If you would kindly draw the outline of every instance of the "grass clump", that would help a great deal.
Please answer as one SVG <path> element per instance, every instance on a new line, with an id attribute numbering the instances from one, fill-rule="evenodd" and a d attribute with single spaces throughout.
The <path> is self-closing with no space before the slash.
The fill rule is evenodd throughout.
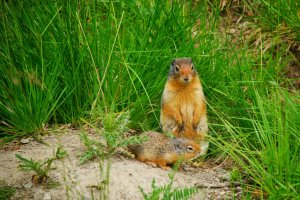
<path id="1" fill-rule="evenodd" d="M 229 116 L 222 116 L 224 132 L 217 133 L 213 127 L 214 137 L 210 140 L 221 149 L 230 155 L 247 174 L 243 174 L 248 185 L 248 190 L 257 192 L 255 193 L 262 198 L 268 197 L 273 198 L 293 199 L 299 196 L 299 182 L 300 174 L 297 166 L 300 164 L 298 159 L 299 151 L 299 143 L 300 135 L 295 127 L 299 127 L 299 121 L 297 117 L 299 114 L 299 106 L 295 106 L 293 100 L 288 97 L 286 92 L 277 87 L 273 87 L 273 91 L 269 90 L 269 94 L 266 96 L 259 93 L 254 87 L 255 97 L 254 102 L 250 107 L 252 112 L 247 120 L 251 124 L 246 128 L 239 127 L 228 121 Z M 259 193 L 256 191 L 262 191 Z"/>
<path id="2" fill-rule="evenodd" d="M 47 123 L 71 123 L 76 126 L 81 124 L 80 118 L 88 119 L 91 113 L 99 104 L 103 107 L 115 106 L 117 112 L 131 108 L 132 126 L 139 128 L 146 126 L 158 129 L 160 99 L 164 82 L 166 81 L 170 62 L 174 57 L 185 56 L 192 57 L 199 61 L 201 57 L 211 53 L 219 44 L 212 42 L 212 35 L 193 37 L 193 26 L 198 14 L 206 9 L 207 3 L 199 10 L 193 9 L 191 3 L 186 4 L 155 1 L 151 3 L 145 1 L 135 2 L 109 2 L 93 1 L 89 3 L 81 0 L 74 4 L 67 1 L 58 0 L 53 2 L 47 2 L 42 6 L 37 2 L 31 5 L 23 1 L 19 1 L 15 4 L 10 1 L 1 4 L 3 19 L 0 24 L 1 52 L 0 63 L 6 67 L 1 68 L 1 111 L 1 128 L 5 136 L 20 136 L 37 132 Z M 196 50 L 193 46 L 202 40 L 201 45 Z M 187 12 L 192 8 L 194 13 Z M 33 24 L 31 19 L 36 19 Z"/>

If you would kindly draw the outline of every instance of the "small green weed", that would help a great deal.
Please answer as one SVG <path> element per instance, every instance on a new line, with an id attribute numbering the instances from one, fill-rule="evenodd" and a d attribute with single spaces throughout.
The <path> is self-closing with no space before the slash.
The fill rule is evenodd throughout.
<path id="1" fill-rule="evenodd" d="M 67 157 L 65 156 L 69 156 L 68 155 L 67 151 L 60 146 L 59 146 L 54 154 L 55 155 L 54 158 L 57 159 L 61 159 Z"/>
<path id="2" fill-rule="evenodd" d="M 99 163 L 99 169 L 100 173 L 99 178 L 100 182 L 99 183 L 98 188 L 100 192 L 100 199 L 103 200 L 108 200 L 109 198 L 109 191 L 110 175 L 111 163 L 109 159 L 107 160 L 106 167 L 105 167 L 104 163 L 104 159 L 102 159 Z"/>
<path id="3" fill-rule="evenodd" d="M 1 186 L 0 189 L 0 200 L 5 200 L 10 199 L 15 193 L 16 191 L 17 190 L 12 187 L 8 186 Z"/>
<path id="4" fill-rule="evenodd" d="M 21 164 L 19 164 L 19 168 L 20 168 L 25 171 L 33 171 L 40 177 L 47 177 L 48 175 L 48 171 L 49 171 L 53 160 L 52 158 L 48 159 L 45 161 L 36 161 L 32 159 L 28 160 L 30 159 L 25 158 L 18 154 L 16 154 L 16 156 L 21 162 Z"/>
<path id="5" fill-rule="evenodd" d="M 80 164 L 84 164 L 89 160 L 96 158 L 96 157 L 101 158 L 101 157 L 108 158 L 114 154 L 115 154 L 117 148 L 140 143 L 146 139 L 139 136 L 134 136 L 126 137 L 125 134 L 128 130 L 128 126 L 130 122 L 129 117 L 130 119 L 130 114 L 127 110 L 126 112 L 114 113 L 110 113 L 102 114 L 101 117 L 102 125 L 104 129 L 102 130 L 97 129 L 96 127 L 90 124 L 97 132 L 98 135 L 104 138 L 105 144 L 102 144 L 101 142 L 90 139 L 86 133 L 81 133 L 80 138 L 83 143 L 87 148 L 86 152 L 81 155 L 79 159 L 80 159 Z M 83 121 L 87 123 L 84 119 Z"/>
<path id="6" fill-rule="evenodd" d="M 83 164 L 90 160 L 95 158 L 99 158 L 99 170 L 100 174 L 99 179 L 99 185 L 95 187 L 100 191 L 100 200 L 109 199 L 109 182 L 110 170 L 111 166 L 110 157 L 115 154 L 117 148 L 127 146 L 133 144 L 141 143 L 145 139 L 138 136 L 125 137 L 125 134 L 128 130 L 128 126 L 130 122 L 130 114 L 127 110 L 126 112 L 115 113 L 111 112 L 107 113 L 101 112 L 100 119 L 104 130 L 98 130 L 93 124 L 88 124 L 96 130 L 98 135 L 104 139 L 105 144 L 101 143 L 101 142 L 94 139 L 89 138 L 87 134 L 83 132 L 80 134 L 80 138 L 83 143 L 88 149 L 81 155 L 79 159 L 81 164 Z M 94 195 L 91 190 L 92 197 Z M 88 121 L 82 120 L 86 123 Z"/>
<path id="7" fill-rule="evenodd" d="M 162 186 L 157 186 L 156 183 L 155 179 L 152 180 L 152 185 L 151 183 L 152 188 L 152 192 L 148 194 L 145 192 L 143 188 L 139 186 L 139 189 L 142 194 L 144 199 L 147 200 L 170 200 L 168 199 L 183 200 L 188 199 L 198 192 L 198 189 L 193 187 L 189 188 L 185 188 L 187 187 L 181 189 L 177 188 L 173 188 L 173 184 L 175 175 L 179 168 L 183 160 L 178 160 L 173 167 L 173 171 L 168 174 L 170 182 L 166 185 Z"/>
<path id="8" fill-rule="evenodd" d="M 148 193 L 150 194 L 145 193 L 144 189 L 140 187 L 139 188 L 139 189 L 142 194 L 144 199 L 147 200 L 168 200 L 170 199 L 183 200 L 191 198 L 191 197 L 198 192 L 197 188 L 184 188 L 180 189 L 176 188 L 173 188 L 173 184 L 175 173 L 176 172 L 172 172 L 169 176 L 170 181 L 167 185 L 161 186 L 157 186 L 154 178 L 151 185 L 152 187 L 152 192 Z"/>
<path id="9" fill-rule="evenodd" d="M 80 163 L 81 164 L 83 164 L 90 160 L 91 160 L 97 157 L 99 158 L 100 157 L 103 155 L 103 151 L 104 147 L 100 142 L 90 139 L 86 133 L 82 132 L 81 134 L 80 132 L 80 139 L 87 148 L 87 150 L 79 157 Z"/>
<path id="10" fill-rule="evenodd" d="M 44 161 L 36 161 L 32 159 L 28 160 L 30 159 L 25 158 L 18 154 L 15 154 L 15 156 L 22 162 L 19 164 L 19 168 L 26 171 L 34 171 L 41 179 L 45 177 L 48 177 L 48 173 L 51 168 L 52 163 L 54 160 L 63 158 L 68 155 L 67 154 L 66 150 L 60 147 L 58 147 L 52 158 L 49 158 Z"/>
<path id="11" fill-rule="evenodd" d="M 130 115 L 129 111 L 124 111 L 126 112 L 114 113 L 110 113 L 103 115 L 102 120 L 104 130 L 100 133 L 104 138 L 106 142 L 107 148 L 108 146 L 108 151 L 110 155 L 114 154 L 117 148 L 120 147 L 124 147 L 130 145 L 141 143 L 145 139 L 138 136 L 135 136 L 125 137 L 125 133 L 129 130 L 128 126 L 130 122 Z"/>

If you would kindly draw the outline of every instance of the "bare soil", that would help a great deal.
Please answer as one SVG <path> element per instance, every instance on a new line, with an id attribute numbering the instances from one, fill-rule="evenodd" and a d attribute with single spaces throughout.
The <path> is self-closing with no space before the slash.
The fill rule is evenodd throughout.
<path id="1" fill-rule="evenodd" d="M 31 139 L 24 144 L 19 141 L 14 141 L 0 148 L 0 186 L 11 186 L 17 189 L 15 196 L 11 199 L 50 199 L 54 200 L 69 199 L 92 199 L 92 194 L 95 199 L 99 199 L 100 192 L 98 188 L 100 179 L 99 160 L 96 159 L 80 166 L 78 156 L 85 152 L 85 147 L 80 140 L 79 135 L 80 131 L 68 129 L 62 133 L 53 133 L 43 136 L 43 141 L 47 144 L 43 144 Z M 142 187 L 147 193 L 152 191 L 151 186 L 152 180 L 155 179 L 157 185 L 164 185 L 169 183 L 168 171 L 147 165 L 127 156 L 117 155 L 110 159 L 111 163 L 109 189 L 109 195 L 108 199 L 116 200 L 123 199 L 127 200 L 144 199 L 138 187 Z M 241 192 L 241 187 L 237 186 L 230 186 L 229 182 L 223 182 L 220 177 L 224 177 L 228 172 L 220 167 L 210 168 L 195 168 L 188 165 L 184 165 L 183 169 L 176 173 L 174 181 L 174 187 L 178 188 L 189 187 L 199 187 L 199 191 L 192 199 L 232 199 L 234 194 L 238 199 Z M 50 180 L 60 183 L 52 186 L 48 183 L 36 185 L 31 183 L 31 179 L 35 172 L 21 171 L 18 167 L 20 163 L 14 154 L 19 154 L 25 158 L 37 160 L 44 160 L 51 157 L 60 144 L 68 152 L 68 156 L 60 160 L 55 160 L 52 168 L 49 173 Z M 94 133 L 88 133 L 91 137 L 98 138 Z"/>

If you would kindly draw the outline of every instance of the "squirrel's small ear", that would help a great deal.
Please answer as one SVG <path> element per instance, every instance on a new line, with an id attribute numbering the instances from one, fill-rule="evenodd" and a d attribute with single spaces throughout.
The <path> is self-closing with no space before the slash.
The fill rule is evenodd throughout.
<path id="1" fill-rule="evenodd" d="M 171 63 L 171 66 L 174 66 L 174 64 L 176 60 L 177 59 L 173 59 Z"/>
<path id="2" fill-rule="evenodd" d="M 172 142 L 176 148 L 179 148 L 181 143 L 181 138 L 172 138 Z"/>

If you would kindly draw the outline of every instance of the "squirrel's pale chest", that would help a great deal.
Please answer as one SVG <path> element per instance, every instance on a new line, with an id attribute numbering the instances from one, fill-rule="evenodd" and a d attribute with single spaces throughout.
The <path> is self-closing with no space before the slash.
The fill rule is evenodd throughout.
<path id="1" fill-rule="evenodd" d="M 187 121 L 191 121 L 192 120 L 194 111 L 197 104 L 201 104 L 203 97 L 201 90 L 192 90 L 190 91 L 184 91 L 168 92 L 165 96 L 165 101 L 180 113 L 181 117 Z"/>
<path id="2" fill-rule="evenodd" d="M 180 93 L 174 98 L 178 98 L 175 101 L 176 105 L 175 105 L 180 112 L 180 114 L 182 118 L 187 120 L 188 121 L 192 120 L 193 116 L 193 113 L 195 108 L 195 104 L 196 102 L 194 98 L 195 96 L 194 92 L 183 92 L 185 93 Z"/>

